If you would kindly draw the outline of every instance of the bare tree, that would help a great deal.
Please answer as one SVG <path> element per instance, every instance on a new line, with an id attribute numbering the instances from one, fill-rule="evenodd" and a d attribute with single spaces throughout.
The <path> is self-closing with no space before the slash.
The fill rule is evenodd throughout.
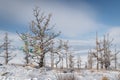
<path id="1" fill-rule="evenodd" d="M 49 23 L 50 25 L 51 15 L 50 13 L 48 16 L 43 15 L 45 14 L 44 13 L 40 13 L 40 12 L 39 8 L 35 8 L 34 10 L 34 14 L 35 20 L 32 21 L 30 27 L 30 31 L 31 31 L 29 36 L 26 37 L 29 37 L 30 41 L 30 47 L 34 48 L 33 49 L 33 54 L 35 54 L 31 57 L 34 59 L 34 63 L 35 62 L 40 66 L 38 67 L 42 67 L 44 66 L 44 62 L 45 54 L 49 52 L 50 52 L 51 48 L 51 45 L 53 41 L 56 37 L 60 35 L 60 32 L 56 33 L 53 31 L 53 27 L 50 27 Z"/>
<path id="2" fill-rule="evenodd" d="M 69 68 L 72 69 L 74 68 L 74 64 L 73 57 L 74 57 L 71 53 L 69 56 Z"/>
<path id="3" fill-rule="evenodd" d="M 11 47 L 10 42 L 11 44 L 11 42 L 8 37 L 8 33 L 5 33 L 4 42 L 2 46 L 1 44 L 1 48 L 3 48 L 5 52 L 5 55 L 1 56 L 0 57 L 3 57 L 5 60 L 5 64 L 7 65 L 9 61 L 13 59 L 16 55 L 11 55 L 10 51 Z"/>
<path id="4" fill-rule="evenodd" d="M 113 39 L 110 39 L 109 37 L 109 33 L 108 35 L 104 35 L 104 37 L 103 41 L 98 41 L 97 35 L 96 38 L 96 50 L 97 51 L 93 52 L 93 56 L 97 59 L 97 70 L 99 67 L 98 63 L 99 64 L 101 65 L 101 69 L 103 69 L 104 66 L 105 70 L 106 68 L 107 70 L 110 65 L 113 58 L 113 55 L 111 54 L 112 52 L 111 48 Z"/>
<path id="5" fill-rule="evenodd" d="M 63 44 L 63 40 L 58 40 L 56 45 L 55 43 L 54 45 L 54 41 L 52 45 L 51 43 L 51 50 L 50 48 L 51 54 L 51 67 L 53 68 L 55 66 L 53 66 L 55 63 L 56 67 L 57 67 L 57 66 L 63 58 L 62 54 L 61 50 L 62 51 Z M 53 57 L 57 57 L 58 55 L 58 60 L 54 63 L 55 60 L 55 58 Z M 54 46 L 55 45 L 57 46 Z"/>
<path id="6" fill-rule="evenodd" d="M 93 57 L 91 49 L 88 53 L 88 68 L 91 69 L 92 69 L 93 63 Z"/>
<path id="7" fill-rule="evenodd" d="M 87 69 L 88 67 L 87 62 L 85 62 L 85 64 L 84 68 Z"/>
<path id="8" fill-rule="evenodd" d="M 81 61 L 82 63 L 81 58 L 79 55 L 77 59 L 77 65 L 79 70 L 81 67 Z"/>
<path id="9" fill-rule="evenodd" d="M 54 68 L 54 51 L 53 46 L 54 48 L 54 43 L 51 44 L 51 50 L 50 48 L 51 55 L 50 53 L 51 57 L 51 68 Z"/>
<path id="10" fill-rule="evenodd" d="M 24 43 L 24 47 L 23 50 L 25 54 L 25 57 L 24 58 L 26 62 L 25 63 L 27 66 L 30 62 L 29 60 L 30 56 L 29 52 L 33 51 L 32 50 L 32 48 L 30 51 L 29 46 L 29 39 L 28 35 L 30 34 L 23 34 L 25 33 L 19 34 L 17 31 L 17 33 Z"/>
<path id="11" fill-rule="evenodd" d="M 69 63 L 68 62 L 69 51 L 68 53 L 69 48 L 68 41 L 65 42 L 64 40 L 63 47 L 63 48 L 65 51 L 66 63 L 66 68 L 68 69 L 69 64 L 68 66 Z"/>
<path id="12" fill-rule="evenodd" d="M 115 62 L 115 69 L 117 69 L 117 58 L 118 60 L 117 56 L 120 52 L 120 51 L 117 51 L 116 49 L 116 45 L 115 47 L 115 52 L 113 56 L 114 56 L 113 59 Z"/>

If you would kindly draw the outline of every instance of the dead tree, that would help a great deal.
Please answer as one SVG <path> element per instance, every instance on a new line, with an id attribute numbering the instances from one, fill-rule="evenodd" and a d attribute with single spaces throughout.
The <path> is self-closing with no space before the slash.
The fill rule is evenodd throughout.
<path id="1" fill-rule="evenodd" d="M 57 62 L 55 62 L 56 68 L 58 68 L 58 64 L 59 64 L 62 58 L 61 59 L 61 54 L 58 52 L 56 52 L 56 53 L 58 57 L 57 59 L 59 59 L 55 61 Z"/>
<path id="2" fill-rule="evenodd" d="M 69 56 L 69 68 L 72 69 L 74 68 L 74 64 L 73 57 L 74 57 L 71 53 Z"/>
<path id="3" fill-rule="evenodd" d="M 10 51 L 11 47 L 11 42 L 8 37 L 8 33 L 5 33 L 4 42 L 2 46 L 0 47 L 6 52 L 4 54 L 6 55 L 0 56 L 1 58 L 2 56 L 5 60 L 5 64 L 7 65 L 9 61 L 13 59 L 16 55 L 11 55 Z"/>
<path id="4" fill-rule="evenodd" d="M 66 63 L 66 67 L 68 70 L 68 63 L 69 65 L 68 60 L 69 51 L 68 53 L 69 48 L 68 41 L 66 41 L 65 43 L 64 41 L 63 48 L 65 51 Z"/>
<path id="5" fill-rule="evenodd" d="M 101 65 L 101 69 L 103 69 L 103 67 L 106 69 L 108 69 L 109 65 L 110 67 L 111 61 L 112 56 L 113 57 L 111 53 L 110 46 L 111 48 L 113 39 L 110 40 L 109 37 L 109 35 L 106 36 L 105 34 L 104 37 L 103 41 L 98 41 L 98 37 L 96 35 L 96 50 L 97 51 L 93 52 L 94 57 L 97 59 L 97 70 L 99 67 L 98 63 L 99 64 Z"/>
<path id="6" fill-rule="evenodd" d="M 93 52 L 94 57 L 96 57 L 97 62 L 96 66 L 97 64 L 97 71 L 99 68 L 99 57 L 100 45 L 99 47 L 100 43 L 98 40 L 98 36 L 96 32 L 96 49 L 95 47 L 96 51 L 97 52 Z"/>
<path id="7" fill-rule="evenodd" d="M 50 52 L 51 46 L 52 43 L 55 38 L 60 35 L 60 32 L 56 33 L 52 31 L 53 27 L 50 27 L 49 23 L 50 25 L 51 15 L 50 13 L 48 16 L 43 15 L 45 14 L 44 13 L 40 13 L 40 10 L 37 8 L 34 9 L 34 14 L 35 20 L 32 21 L 30 27 L 30 35 L 28 36 L 30 40 L 30 48 L 31 46 L 33 50 L 33 54 L 32 58 L 35 60 L 33 61 L 37 63 L 39 67 L 43 67 L 44 66 L 44 62 L 45 54 L 49 52 Z"/>
<path id="8" fill-rule="evenodd" d="M 62 61 L 61 64 L 61 69 L 65 68 L 64 67 L 63 61 L 64 63 L 63 59 L 63 55 L 61 61 Z"/>
<path id="9" fill-rule="evenodd" d="M 53 44 L 55 43 L 54 41 L 51 45 L 50 53 L 51 51 L 51 68 L 55 68 L 54 67 L 55 64 L 57 69 L 58 65 L 62 59 L 62 52 L 61 51 L 63 46 L 63 42 L 64 41 L 60 40 L 56 43 L 58 44 Z M 55 59 L 56 61 L 55 57 L 59 57 L 56 59 L 58 59 L 55 63 Z"/>
<path id="10" fill-rule="evenodd" d="M 64 47 L 64 41 L 60 39 L 58 43 L 59 43 L 59 46 L 56 48 L 60 51 L 56 51 L 62 53 L 60 54 L 61 58 L 60 56 L 61 60 L 61 66 L 60 66 L 63 70 L 64 66 L 64 61 L 65 53 L 67 53 L 62 50 L 66 49 Z"/>
<path id="11" fill-rule="evenodd" d="M 97 62 L 97 71 L 99 69 L 99 65 L 101 65 L 101 69 L 103 69 L 103 66 L 105 62 L 104 57 L 105 59 L 104 53 L 105 55 L 105 50 L 104 46 L 105 48 L 104 44 L 104 40 L 102 41 L 98 41 L 98 36 L 96 32 L 96 47 L 95 52 L 92 52 L 94 57 L 96 58 Z"/>
<path id="12" fill-rule="evenodd" d="M 115 52 L 113 56 L 114 56 L 113 59 L 115 62 L 115 71 L 117 68 L 117 58 L 118 60 L 117 56 L 120 52 L 120 51 L 117 51 L 115 47 Z"/>
<path id="13" fill-rule="evenodd" d="M 17 31 L 17 33 L 24 43 L 23 52 L 24 50 L 25 55 L 24 60 L 25 58 L 25 64 L 27 65 L 31 62 L 29 60 L 30 56 L 29 52 L 31 52 L 33 51 L 29 49 L 29 36 L 28 38 L 29 34 L 23 34 L 25 33 L 19 34 Z"/>
<path id="14" fill-rule="evenodd" d="M 88 67 L 87 62 L 85 62 L 85 64 L 84 68 L 87 69 Z"/>
<path id="15" fill-rule="evenodd" d="M 51 67 L 53 70 L 54 66 L 54 51 L 53 47 L 54 43 L 53 44 L 52 42 L 50 51 L 51 53 Z"/>
<path id="16" fill-rule="evenodd" d="M 81 58 L 82 57 L 78 56 L 77 61 L 77 66 L 79 70 L 81 67 Z"/>
<path id="17" fill-rule="evenodd" d="M 111 64 L 111 57 L 112 57 L 110 48 L 112 45 L 113 38 L 112 40 L 109 39 L 109 35 L 106 36 L 104 36 L 103 46 L 104 50 L 104 56 L 103 54 L 104 58 L 104 63 L 105 69 L 109 69 L 108 68 Z"/>
<path id="18" fill-rule="evenodd" d="M 58 42 L 56 47 L 54 47 L 52 52 L 54 55 L 56 58 L 58 55 L 58 60 L 57 58 L 55 64 L 57 68 L 57 66 L 61 61 L 61 66 L 62 64 L 61 68 L 63 68 L 63 60 L 65 57 L 66 65 L 67 70 L 69 66 L 69 60 L 68 62 L 69 54 L 69 48 L 68 41 L 59 40 L 59 42 Z M 57 56 L 55 56 L 55 55 L 56 55 Z M 54 58 L 54 60 L 55 60 L 55 59 Z M 50 62 L 53 63 L 51 65 L 54 63 Z"/>
<path id="19" fill-rule="evenodd" d="M 91 69 L 92 69 L 93 63 L 93 57 L 91 49 L 88 53 L 88 68 Z"/>

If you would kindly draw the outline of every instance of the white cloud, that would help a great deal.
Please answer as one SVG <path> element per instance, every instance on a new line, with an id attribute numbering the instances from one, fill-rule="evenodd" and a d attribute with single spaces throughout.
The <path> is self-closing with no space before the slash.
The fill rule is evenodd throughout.
<path id="1" fill-rule="evenodd" d="M 86 5 L 83 5 L 78 7 L 81 7 L 77 10 L 72 9 L 74 8 L 70 9 L 72 8 L 68 8 L 68 6 L 56 6 L 55 10 L 52 11 L 53 15 L 53 20 L 56 24 L 56 27 L 59 28 L 57 29 L 62 31 L 62 35 L 72 38 L 76 37 L 74 38 L 78 37 L 83 34 L 88 33 L 92 31 L 96 31 L 100 25 L 98 22 L 97 23 L 94 15 L 93 17 L 94 13 L 96 15 L 92 9 L 91 11 L 86 8 L 85 9 Z M 83 7 L 84 9 L 84 10 L 82 9 Z"/>
<path id="2" fill-rule="evenodd" d="M 65 37 L 75 38 L 78 37 L 83 34 L 88 33 L 92 31 L 96 31 L 101 24 L 96 21 L 96 13 L 94 9 L 88 4 L 84 3 L 78 4 L 81 6 L 77 6 L 73 8 L 72 6 L 67 5 L 60 3 L 56 1 L 57 2 L 50 2 L 39 0 L 41 1 L 31 1 L 33 2 L 25 1 L 18 1 L 20 0 L 6 1 L 6 0 L 1 3 L 0 4 L 5 4 L 5 2 L 7 6 L 4 5 L 0 5 L 0 7 L 4 7 L 1 9 L 5 9 L 2 11 L 4 11 L 14 18 L 19 22 L 24 22 L 22 23 L 28 24 L 33 18 L 32 11 L 34 10 L 32 10 L 35 6 L 39 6 L 43 12 L 44 11 L 46 13 L 52 13 L 53 15 L 52 22 L 50 23 L 55 24 L 56 24 L 56 30 L 60 30 Z"/>
<path id="3" fill-rule="evenodd" d="M 113 27 L 109 29 L 107 33 L 109 33 L 111 39 L 112 37 L 114 39 L 113 42 L 115 44 L 119 46 L 120 46 L 120 27 L 118 25 L 117 27 Z"/>
<path id="4" fill-rule="evenodd" d="M 69 40 L 69 41 L 71 45 L 75 45 L 88 46 L 89 45 L 94 46 L 95 40 L 91 39 L 87 40 Z"/>

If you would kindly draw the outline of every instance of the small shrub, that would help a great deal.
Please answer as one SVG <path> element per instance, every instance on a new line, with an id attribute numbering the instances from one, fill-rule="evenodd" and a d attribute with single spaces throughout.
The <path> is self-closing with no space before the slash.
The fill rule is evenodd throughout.
<path id="1" fill-rule="evenodd" d="M 56 75 L 56 79 L 59 80 L 78 80 L 74 74 L 70 73 L 71 74 L 60 74 Z"/>
<path id="2" fill-rule="evenodd" d="M 109 80 L 108 77 L 104 76 L 103 78 L 102 76 L 102 80 Z"/>

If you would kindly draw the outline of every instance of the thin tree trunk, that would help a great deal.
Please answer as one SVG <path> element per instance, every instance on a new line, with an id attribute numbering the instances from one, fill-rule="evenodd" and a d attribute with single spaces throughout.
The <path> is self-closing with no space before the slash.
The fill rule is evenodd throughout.
<path id="1" fill-rule="evenodd" d="M 117 57 L 115 53 L 115 69 L 117 69 Z"/>
<path id="2" fill-rule="evenodd" d="M 8 64 L 8 36 L 6 32 L 5 37 L 5 64 Z"/>
<path id="3" fill-rule="evenodd" d="M 68 53 L 66 51 L 66 67 L 68 70 Z"/>
<path id="4" fill-rule="evenodd" d="M 103 62 L 101 62 L 101 69 L 103 69 Z"/>
<path id="5" fill-rule="evenodd" d="M 51 68 L 54 68 L 54 55 L 51 51 Z"/>
<path id="6" fill-rule="evenodd" d="M 26 62 L 26 66 L 29 62 L 29 58 L 28 60 L 29 54 L 27 53 L 25 57 Z"/>
<path id="7" fill-rule="evenodd" d="M 39 63 L 39 67 L 44 67 L 44 55 L 45 54 L 41 55 L 40 62 Z"/>
<path id="8" fill-rule="evenodd" d="M 62 64 L 61 62 L 62 66 L 61 64 L 63 70 L 63 57 L 62 59 Z"/>

